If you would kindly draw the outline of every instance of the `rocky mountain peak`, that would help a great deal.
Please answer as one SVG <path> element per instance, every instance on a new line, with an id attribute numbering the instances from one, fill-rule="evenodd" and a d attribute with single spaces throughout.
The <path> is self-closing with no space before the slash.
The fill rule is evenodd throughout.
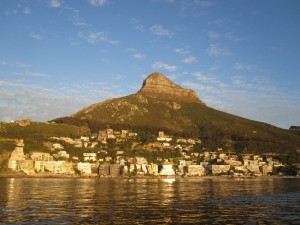
<path id="1" fill-rule="evenodd" d="M 144 80 L 143 85 L 138 94 L 155 98 L 168 100 L 172 100 L 177 101 L 175 100 L 190 102 L 197 102 L 203 104 L 204 104 L 198 97 L 198 95 L 192 90 L 183 88 L 173 82 L 163 74 L 156 72 L 155 72 L 151 74 Z"/>
<path id="2" fill-rule="evenodd" d="M 162 88 L 167 87 L 176 88 L 180 88 L 179 86 L 172 82 L 172 81 L 162 74 L 157 72 L 151 74 L 144 80 L 142 89 L 149 88 Z"/>

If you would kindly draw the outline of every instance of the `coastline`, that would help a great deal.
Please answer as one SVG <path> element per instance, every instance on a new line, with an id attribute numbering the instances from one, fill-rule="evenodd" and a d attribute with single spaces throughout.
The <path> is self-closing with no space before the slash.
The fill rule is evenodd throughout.
<path id="1" fill-rule="evenodd" d="M 165 179 L 186 180 L 206 180 L 210 179 L 227 180 L 235 180 L 268 179 L 279 179 L 286 178 L 284 179 L 295 178 L 300 178 L 300 176 L 265 176 L 243 177 L 233 177 L 235 178 L 224 176 L 189 176 L 191 177 L 185 176 L 185 177 L 174 175 L 176 176 L 114 176 L 105 176 L 101 177 L 97 174 L 96 173 L 92 174 L 78 175 L 54 174 L 33 174 L 29 175 L 25 174 L 0 174 L 0 178 L 43 178 L 48 179 L 46 178 L 65 179 Z"/>

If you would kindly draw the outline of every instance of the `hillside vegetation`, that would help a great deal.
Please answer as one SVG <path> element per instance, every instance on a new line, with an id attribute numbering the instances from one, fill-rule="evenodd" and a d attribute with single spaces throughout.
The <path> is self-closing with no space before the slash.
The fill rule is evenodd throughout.
<path id="1" fill-rule="evenodd" d="M 43 142 L 48 140 L 49 138 L 54 136 L 59 137 L 63 136 L 72 137 L 77 137 L 83 135 L 89 135 L 90 131 L 88 127 L 69 125 L 71 124 L 58 124 L 44 123 L 32 122 L 26 126 L 21 126 L 17 123 L 0 123 L 0 153 L 13 150 L 15 146 L 15 140 L 19 139 L 23 139 L 26 144 L 24 148 L 25 153 L 32 151 L 49 151 L 43 144 Z"/>
<path id="2" fill-rule="evenodd" d="M 220 147 L 237 150 L 245 152 L 265 152 L 288 153 L 293 152 L 300 148 L 300 137 L 296 133 L 264 123 L 250 120 L 219 111 L 201 104 L 195 103 L 166 101 L 149 97 L 134 95 L 111 100 L 91 106 L 75 114 L 73 118 L 87 123 L 92 132 L 96 132 L 100 129 L 111 127 L 117 129 L 126 129 L 130 128 L 137 131 L 144 131 L 150 134 L 155 134 L 160 130 L 179 137 L 187 137 L 200 138 L 203 142 L 205 147 L 210 148 Z M 58 122 L 70 122 L 69 117 L 56 120 Z"/>

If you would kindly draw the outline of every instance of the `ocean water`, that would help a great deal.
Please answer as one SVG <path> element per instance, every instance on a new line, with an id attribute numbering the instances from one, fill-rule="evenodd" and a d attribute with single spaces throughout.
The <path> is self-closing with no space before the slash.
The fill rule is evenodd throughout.
<path id="1" fill-rule="evenodd" d="M 239 180 L 233 179 L 144 179 L 102 179 L 18 178 L 0 178 L 0 224 L 300 224 L 300 178 L 260 178 Z"/>

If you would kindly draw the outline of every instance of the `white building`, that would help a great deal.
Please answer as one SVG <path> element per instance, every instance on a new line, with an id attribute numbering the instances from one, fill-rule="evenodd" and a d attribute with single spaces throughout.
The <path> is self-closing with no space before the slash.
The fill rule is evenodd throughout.
<path id="1" fill-rule="evenodd" d="M 47 172 L 45 171 L 55 174 L 74 174 L 75 172 L 73 168 L 73 163 L 69 162 L 61 161 L 34 161 L 34 169 L 39 172 Z"/>
<path id="2" fill-rule="evenodd" d="M 53 155 L 52 157 L 49 153 L 41 152 L 33 152 L 30 157 L 31 157 L 32 160 L 37 161 L 53 161 Z"/>
<path id="3" fill-rule="evenodd" d="M 159 171 L 159 175 L 164 176 L 170 176 L 175 175 L 175 173 L 173 169 L 173 165 L 171 164 L 165 164 L 161 166 L 163 167 L 162 168 L 160 172 Z"/>
<path id="4" fill-rule="evenodd" d="M 188 175 L 193 176 L 204 176 L 205 174 L 205 168 L 201 165 L 190 165 L 186 166 L 188 167 Z"/>
<path id="5" fill-rule="evenodd" d="M 85 142 L 89 142 L 89 137 L 83 136 L 82 135 L 80 139 Z"/>
<path id="6" fill-rule="evenodd" d="M 77 169 L 83 174 L 91 174 L 92 172 L 92 167 L 91 163 L 83 163 L 79 162 L 77 165 Z"/>
<path id="7" fill-rule="evenodd" d="M 20 140 L 17 144 L 17 145 L 11 155 L 9 160 L 8 167 L 9 168 L 13 170 L 18 170 L 18 162 L 26 159 L 25 156 L 23 149 L 24 145 L 23 140 Z"/>

